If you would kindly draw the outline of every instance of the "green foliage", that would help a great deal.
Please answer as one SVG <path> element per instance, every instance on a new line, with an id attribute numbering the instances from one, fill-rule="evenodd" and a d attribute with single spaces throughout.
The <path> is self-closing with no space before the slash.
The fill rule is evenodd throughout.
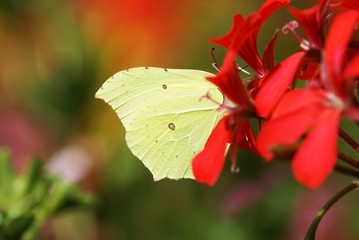
<path id="1" fill-rule="evenodd" d="M 58 135 L 66 134 L 65 128 L 74 123 L 69 120 L 75 120 L 82 112 L 85 106 L 93 97 L 93 92 L 95 91 L 94 82 L 97 73 L 93 62 L 84 60 L 84 62 L 72 64 L 63 63 L 58 67 L 51 77 L 51 79 L 46 79 L 38 84 L 28 86 L 29 92 L 29 103 L 34 112 L 38 113 L 44 120 L 48 122 L 51 127 L 58 129 Z M 74 70 L 74 64 L 78 68 Z M 91 57 L 83 56 L 85 58 L 89 58 Z"/>
<path id="2" fill-rule="evenodd" d="M 82 192 L 74 185 L 67 183 L 55 176 L 45 172 L 42 162 L 36 159 L 30 161 L 25 171 L 22 175 L 16 175 L 11 165 L 11 160 L 8 152 L 4 150 L 0 150 L 0 239 L 34 239 L 38 231 L 45 221 L 54 216 L 70 208 L 89 206 L 93 205 L 94 201 L 92 197 Z"/>

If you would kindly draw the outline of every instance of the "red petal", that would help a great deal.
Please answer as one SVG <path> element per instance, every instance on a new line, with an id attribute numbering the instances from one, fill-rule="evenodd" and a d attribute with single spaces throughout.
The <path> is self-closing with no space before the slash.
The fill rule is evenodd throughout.
<path id="1" fill-rule="evenodd" d="M 345 69 L 344 76 L 345 79 L 349 79 L 351 81 L 356 77 L 358 77 L 359 75 L 359 53 L 358 53 L 349 61 Z M 351 82 L 349 82 L 348 85 L 351 85 Z"/>
<path id="2" fill-rule="evenodd" d="M 230 48 L 229 47 L 233 41 L 237 38 L 238 34 L 238 32 L 241 32 L 241 29 L 245 20 L 241 14 L 235 14 L 233 18 L 233 23 L 231 28 L 229 32 L 223 36 L 218 38 L 211 38 L 209 39 L 210 41 L 226 48 Z"/>
<path id="3" fill-rule="evenodd" d="M 196 181 L 207 184 L 212 187 L 216 182 L 222 170 L 224 163 L 226 152 L 227 145 L 230 140 L 231 132 L 227 128 L 227 117 L 224 117 L 217 125 L 209 137 L 206 143 L 204 149 L 200 153 L 196 155 L 192 162 L 192 168 Z"/>
<path id="4" fill-rule="evenodd" d="M 256 43 L 257 39 L 257 35 L 259 30 L 260 25 L 257 25 L 258 30 L 250 32 L 252 33 L 240 47 L 235 48 L 237 51 L 237 53 L 249 67 L 255 71 L 260 75 L 264 75 L 265 71 L 264 71 L 262 62 L 259 56 Z"/>
<path id="5" fill-rule="evenodd" d="M 356 122 L 359 122 L 359 108 L 355 106 L 350 106 L 346 108 L 343 114 L 344 115 L 348 118 Z"/>
<path id="6" fill-rule="evenodd" d="M 249 99 L 248 94 L 239 75 L 238 70 L 235 66 L 234 60 L 236 55 L 236 53 L 230 50 L 228 50 L 222 67 L 216 76 L 212 77 L 208 77 L 207 79 L 219 87 L 219 88 L 223 93 L 226 96 L 233 102 L 239 106 L 246 108 L 249 107 L 250 109 L 252 105 Z"/>
<path id="7" fill-rule="evenodd" d="M 289 0 L 266 0 L 261 7 L 258 12 L 262 15 L 264 19 L 263 20 L 265 21 L 271 15 L 280 8 L 286 5 L 291 1 Z"/>
<path id="8" fill-rule="evenodd" d="M 323 108 L 322 102 L 322 98 L 318 97 L 314 91 L 302 90 L 297 90 L 287 93 L 278 106 L 281 110 L 274 116 L 276 117 L 264 123 L 257 137 L 257 147 L 258 151 L 267 161 L 275 157 L 271 150 L 276 146 L 283 145 L 287 145 L 289 146 L 295 144 L 299 139 L 312 125 L 316 120 L 318 115 Z M 301 99 L 305 99 L 305 101 L 301 101 Z M 283 109 L 288 108 L 288 111 Z"/>
<path id="9" fill-rule="evenodd" d="M 347 94 L 347 86 L 343 82 L 343 72 L 342 74 L 343 63 L 345 56 L 346 48 L 353 31 L 354 31 L 359 15 L 359 11 L 349 11 L 349 10 L 340 14 L 334 19 L 329 31 L 326 43 L 324 57 L 325 68 L 328 72 L 328 83 L 330 87 L 334 88 L 333 91 L 339 96 L 344 98 Z"/>
<path id="10" fill-rule="evenodd" d="M 309 61 L 302 65 L 302 66 L 299 72 L 297 77 L 300 79 L 305 80 L 310 80 L 312 84 L 314 80 L 315 83 L 316 81 L 316 79 L 314 79 L 315 75 L 318 74 L 318 68 L 319 64 L 320 63 L 316 62 Z"/>
<path id="11" fill-rule="evenodd" d="M 326 178 L 327 178 L 334 168 L 337 156 L 337 149 L 338 131 L 340 115 L 340 110 L 332 108 L 334 109 L 329 109 L 321 113 L 313 128 L 307 136 L 294 157 L 292 166 L 294 175 L 299 182 L 311 188 L 318 188 Z"/>
<path id="12" fill-rule="evenodd" d="M 312 47 L 320 49 L 322 48 L 324 40 L 324 33 L 323 29 L 324 25 L 324 20 L 327 15 L 328 5 L 328 0 L 320 0 L 315 6 L 309 9 L 304 10 L 300 10 L 295 8 L 289 7 L 288 10 L 297 18 L 309 39 L 312 45 Z"/>
<path id="13" fill-rule="evenodd" d="M 299 52 L 292 55 L 279 64 L 264 78 L 259 90 L 255 98 L 255 104 L 258 115 L 267 118 L 272 112 L 272 111 L 283 95 L 287 90 L 296 75 L 299 65 L 302 59 L 306 52 Z"/>
<path id="14" fill-rule="evenodd" d="M 256 41 L 252 39 L 254 35 L 256 36 L 259 29 L 263 22 L 261 15 L 257 13 L 253 13 L 244 20 L 242 16 L 238 14 L 234 16 L 234 22 L 230 31 L 225 35 L 219 38 L 209 40 L 224 47 L 228 49 L 232 49 L 234 51 L 253 69 L 260 72 L 262 75 L 262 64 L 257 52 Z"/>
<path id="15" fill-rule="evenodd" d="M 263 69 L 264 67 L 265 72 L 267 72 L 275 67 L 276 61 L 275 63 L 274 50 L 275 42 L 276 42 L 278 34 L 278 29 L 268 44 L 264 52 L 262 60 L 263 64 Z"/>
<path id="16" fill-rule="evenodd" d="M 325 102 L 326 96 L 326 92 L 319 89 L 300 89 L 296 90 L 293 90 L 286 93 L 276 107 L 271 117 L 272 119 L 280 117 L 297 111 L 304 108 L 316 106 L 322 106 L 322 103 Z"/>
<path id="17" fill-rule="evenodd" d="M 281 7 L 287 4 L 290 0 L 267 0 L 262 6 L 259 11 L 252 14 L 248 16 L 245 21 L 241 15 L 235 15 L 233 24 L 231 30 L 227 34 L 220 38 L 214 39 L 209 39 L 213 42 L 222 46 L 226 48 L 231 48 L 254 70 L 261 75 L 264 75 L 264 71 L 261 60 L 258 54 L 256 42 L 259 29 L 269 16 L 273 14 L 277 10 Z"/>
<path id="18" fill-rule="evenodd" d="M 257 24 L 253 24 L 251 34 L 246 40 L 246 42 L 239 48 L 237 48 L 238 55 L 254 70 L 260 75 L 264 75 L 265 70 L 258 54 L 257 45 L 257 40 L 258 32 L 261 27 L 266 20 L 276 11 L 290 2 L 290 0 L 267 0 L 261 7 L 257 13 L 261 18 Z"/>
<path id="19" fill-rule="evenodd" d="M 243 120 L 243 122 L 239 131 L 240 132 L 238 135 L 237 142 L 237 146 L 242 149 L 249 149 L 254 153 L 258 154 L 256 147 L 256 142 L 252 128 L 249 120 Z"/>
<path id="20" fill-rule="evenodd" d="M 316 119 L 319 109 L 301 109 L 301 110 L 274 120 L 271 120 L 263 124 L 262 128 L 258 135 L 257 140 L 257 147 L 258 151 L 267 161 L 272 159 L 274 155 L 272 151 L 277 146 L 283 145 L 286 146 L 291 146 L 296 143 L 299 139 L 312 125 Z"/>
<path id="21" fill-rule="evenodd" d="M 344 0 L 344 2 L 343 0 L 339 6 L 340 7 L 346 8 L 349 9 L 356 9 L 358 12 L 359 8 L 359 1 L 357 0 Z"/>

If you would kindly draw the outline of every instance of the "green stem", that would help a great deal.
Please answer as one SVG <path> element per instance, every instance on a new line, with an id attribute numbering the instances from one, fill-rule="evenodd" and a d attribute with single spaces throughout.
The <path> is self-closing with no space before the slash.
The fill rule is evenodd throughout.
<path id="1" fill-rule="evenodd" d="M 351 191 L 359 188 L 359 181 L 353 181 L 347 186 L 339 192 L 325 204 L 317 214 L 313 220 L 310 226 L 304 239 L 305 240 L 315 240 L 315 236 L 317 228 L 321 220 L 327 211 L 339 200 L 344 196 Z"/>

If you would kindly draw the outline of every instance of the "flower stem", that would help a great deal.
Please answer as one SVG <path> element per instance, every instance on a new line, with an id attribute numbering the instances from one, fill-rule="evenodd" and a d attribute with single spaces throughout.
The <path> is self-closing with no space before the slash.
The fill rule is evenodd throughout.
<path id="1" fill-rule="evenodd" d="M 340 128 L 339 131 L 339 136 L 350 146 L 357 152 L 359 152 L 359 144 L 345 132 L 345 131 Z"/>
<path id="2" fill-rule="evenodd" d="M 342 166 L 338 165 L 336 165 L 335 168 L 336 171 L 343 174 L 355 177 L 359 177 L 359 171 L 353 170 L 355 169 L 346 168 Z"/>
<path id="3" fill-rule="evenodd" d="M 339 200 L 348 193 L 354 190 L 359 188 L 359 183 L 358 181 L 354 181 L 350 183 L 350 184 L 340 191 L 329 200 L 321 209 L 317 214 L 313 220 L 308 230 L 304 239 L 305 240 L 315 240 L 315 236 L 317 228 L 321 220 L 327 211 Z"/>
<path id="4" fill-rule="evenodd" d="M 359 162 L 347 155 L 341 152 L 338 153 L 338 158 L 348 164 L 358 169 L 359 169 Z"/>

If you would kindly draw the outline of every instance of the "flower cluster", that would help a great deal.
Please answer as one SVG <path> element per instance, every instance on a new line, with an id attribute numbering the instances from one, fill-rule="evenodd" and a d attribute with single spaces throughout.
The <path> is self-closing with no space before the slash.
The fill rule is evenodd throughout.
<path id="1" fill-rule="evenodd" d="M 220 88 L 226 99 L 222 105 L 229 112 L 218 124 L 210 135 L 204 148 L 193 160 L 192 167 L 196 180 L 209 185 L 215 184 L 222 170 L 228 146 L 231 153 L 232 167 L 236 164 L 236 148 L 249 149 L 269 161 L 276 157 L 291 159 L 293 174 L 299 182 L 311 188 L 315 188 L 321 185 L 335 167 L 338 156 L 338 138 L 341 132 L 339 125 L 341 118 L 346 118 L 356 123 L 359 122 L 358 84 L 359 76 L 359 43 L 354 37 L 359 23 L 359 5 L 357 0 L 345 0 L 333 3 L 328 0 L 319 0 L 315 6 L 305 10 L 288 7 L 289 12 L 296 18 L 283 27 L 282 32 L 291 32 L 298 39 L 301 50 L 294 53 L 279 63 L 276 63 L 274 52 L 278 31 L 276 31 L 264 51 L 262 58 L 258 52 L 256 43 L 258 33 L 261 27 L 271 15 L 279 9 L 288 5 L 291 0 L 267 0 L 258 11 L 245 18 L 239 14 L 235 15 L 233 25 L 229 32 L 222 37 L 209 40 L 227 49 L 227 54 L 217 75 L 207 79 Z M 235 61 L 238 56 L 254 71 L 245 80 L 240 77 L 241 69 Z M 251 119 L 257 119 L 259 131 L 254 133 Z M 302 38 L 296 31 L 296 27 L 302 27 L 306 36 Z"/>

